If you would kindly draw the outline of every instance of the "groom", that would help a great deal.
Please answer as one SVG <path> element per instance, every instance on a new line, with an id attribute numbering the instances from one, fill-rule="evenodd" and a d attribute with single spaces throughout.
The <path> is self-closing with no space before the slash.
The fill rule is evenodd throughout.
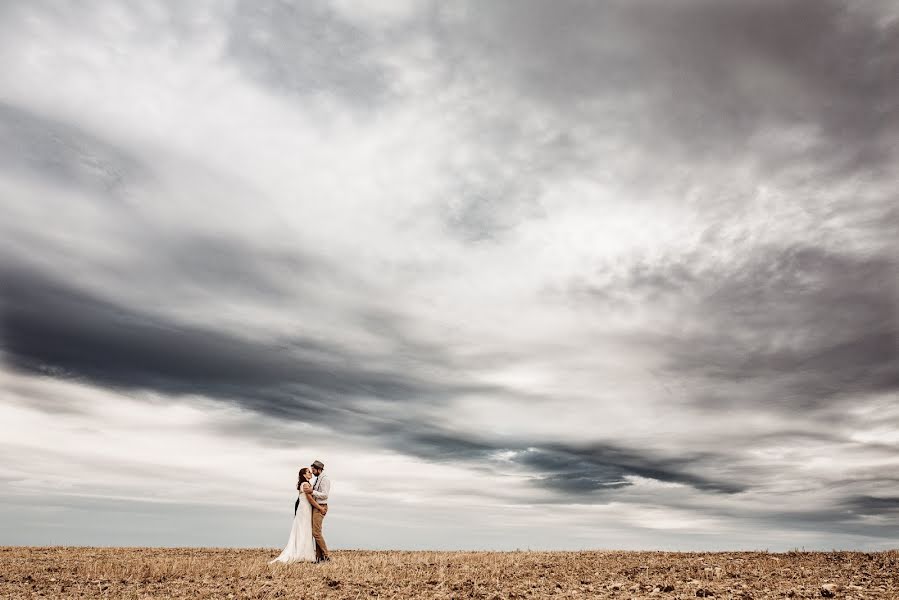
<path id="1" fill-rule="evenodd" d="M 312 487 L 313 487 L 312 495 L 315 500 L 322 508 L 322 510 L 313 509 L 312 514 L 312 535 L 316 543 L 316 558 L 317 562 L 326 562 L 331 560 L 328 549 L 322 534 L 322 528 L 323 520 L 328 510 L 328 498 L 331 484 L 329 478 L 323 473 L 324 469 L 324 465 L 321 461 L 315 460 L 310 467 L 312 472 L 316 477 Z"/>

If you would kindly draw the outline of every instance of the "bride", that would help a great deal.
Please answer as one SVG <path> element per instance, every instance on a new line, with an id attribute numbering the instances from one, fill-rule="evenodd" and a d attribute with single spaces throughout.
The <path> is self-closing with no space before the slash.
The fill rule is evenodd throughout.
<path id="1" fill-rule="evenodd" d="M 298 498 L 294 518 L 288 543 L 280 555 L 270 562 L 279 562 L 286 563 L 304 561 L 314 562 L 316 558 L 315 544 L 312 534 L 312 508 L 319 509 L 321 508 L 312 496 L 312 487 L 309 482 L 313 476 L 310 468 L 304 467 L 299 471 L 298 492 Z"/>

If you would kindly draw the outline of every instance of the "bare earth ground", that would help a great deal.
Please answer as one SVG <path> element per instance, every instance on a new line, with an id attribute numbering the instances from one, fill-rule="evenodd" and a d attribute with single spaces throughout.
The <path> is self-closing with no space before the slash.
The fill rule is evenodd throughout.
<path id="1" fill-rule="evenodd" d="M 404 552 L 338 551 L 330 564 L 268 565 L 278 551 L 273 549 L 40 548 L 0 547 L 0 597 L 7 598 L 313 598 L 640 598 L 679 599 L 702 597 L 752 599 L 775 598 L 899 598 L 899 550 L 876 553 L 838 552 L 792 552 L 781 554 L 758 552 L 700 553 L 634 552 Z"/>

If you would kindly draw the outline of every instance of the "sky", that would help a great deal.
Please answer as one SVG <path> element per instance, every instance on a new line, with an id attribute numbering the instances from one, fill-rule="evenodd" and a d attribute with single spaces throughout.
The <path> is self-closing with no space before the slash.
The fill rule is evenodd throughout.
<path id="1" fill-rule="evenodd" d="M 378 1 L 12 2 L 0 3 L 0 411 L 0 545 L 282 546 L 288 538 L 298 467 L 321 459 L 334 484 L 325 534 L 334 548 L 763 550 L 899 548 L 899 7 L 887 0 Z"/>

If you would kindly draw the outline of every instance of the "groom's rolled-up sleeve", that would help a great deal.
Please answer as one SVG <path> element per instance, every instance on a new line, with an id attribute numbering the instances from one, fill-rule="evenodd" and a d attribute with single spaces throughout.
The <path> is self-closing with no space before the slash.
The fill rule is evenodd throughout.
<path id="1" fill-rule="evenodd" d="M 327 502 L 330 489 L 330 480 L 326 478 L 321 483 L 318 490 L 314 490 L 312 494 L 315 500 L 321 502 Z"/>

